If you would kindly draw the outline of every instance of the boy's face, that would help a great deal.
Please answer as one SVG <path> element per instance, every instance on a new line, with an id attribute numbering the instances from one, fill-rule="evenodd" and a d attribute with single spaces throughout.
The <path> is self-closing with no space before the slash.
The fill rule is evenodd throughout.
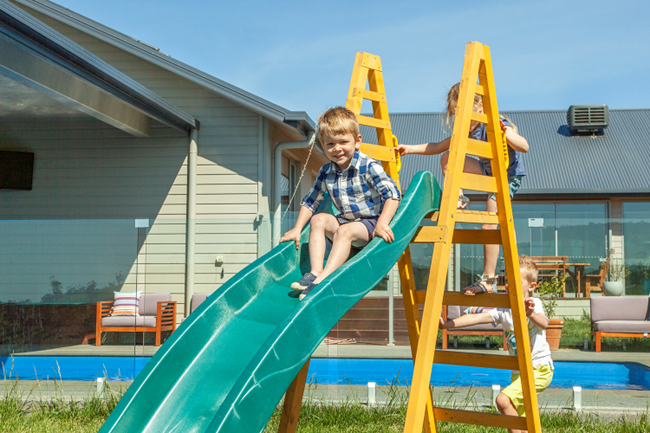
<path id="1" fill-rule="evenodd" d="M 323 137 L 323 145 L 327 158 L 338 166 L 339 170 L 343 170 L 348 167 L 353 157 L 355 152 L 360 146 L 362 138 L 361 135 L 355 136 L 349 132 L 344 134 L 332 135 L 325 134 Z"/>
<path id="2" fill-rule="evenodd" d="M 524 270 L 520 268 L 520 274 L 522 283 L 523 293 L 523 298 L 532 297 L 533 293 L 537 286 L 537 282 L 533 282 L 529 281 Z M 508 292 L 508 283 L 505 287 L 507 294 Z"/>

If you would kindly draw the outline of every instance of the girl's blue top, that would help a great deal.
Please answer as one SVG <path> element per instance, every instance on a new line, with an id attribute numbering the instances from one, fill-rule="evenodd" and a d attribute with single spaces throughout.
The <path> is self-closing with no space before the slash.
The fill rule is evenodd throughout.
<path id="1" fill-rule="evenodd" d="M 522 158 L 522 153 L 515 150 L 508 145 L 509 164 L 507 172 L 509 177 L 518 176 L 525 176 L 526 173 Z M 480 126 L 469 132 L 469 138 L 470 138 L 482 141 L 487 141 L 487 136 L 485 124 L 481 123 Z M 486 174 L 492 176 L 492 171 L 489 159 L 479 158 L 485 168 Z M 512 127 L 512 124 L 502 117 L 500 118 L 506 126 Z"/>

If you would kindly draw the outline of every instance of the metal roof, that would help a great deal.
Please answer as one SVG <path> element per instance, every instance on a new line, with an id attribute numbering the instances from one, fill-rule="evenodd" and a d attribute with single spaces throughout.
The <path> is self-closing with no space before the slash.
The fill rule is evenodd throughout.
<path id="1" fill-rule="evenodd" d="M 520 134 L 529 141 L 530 151 L 522 156 L 527 173 L 515 198 L 566 197 L 575 198 L 650 195 L 650 109 L 609 109 L 609 125 L 600 136 L 571 136 L 567 125 L 566 110 L 536 111 L 503 111 L 519 129 Z M 390 116 L 392 128 L 400 143 L 415 144 L 440 141 L 450 135 L 450 129 L 444 127 L 444 113 L 397 113 Z M 440 167 L 440 155 L 430 156 L 408 156 L 403 158 L 399 181 L 405 189 L 415 173 L 423 170 L 432 171 L 441 186 L 444 181 Z M 365 142 L 376 143 L 376 134 L 367 127 L 361 127 Z"/>
<path id="2" fill-rule="evenodd" d="M 5 0 L 0 0 L 0 36 L 16 42 L 42 57 L 135 107 L 150 116 L 164 123 L 186 131 L 198 127 L 198 122 L 191 116 L 111 66 L 80 46 L 60 34 L 21 9 Z"/>
<path id="3" fill-rule="evenodd" d="M 291 126 L 303 133 L 315 130 L 315 123 L 306 112 L 288 110 L 179 61 L 151 46 L 98 23 L 47 0 L 12 0 L 18 3 L 35 10 L 123 50 L 215 92 L 256 112 L 268 118 Z"/>

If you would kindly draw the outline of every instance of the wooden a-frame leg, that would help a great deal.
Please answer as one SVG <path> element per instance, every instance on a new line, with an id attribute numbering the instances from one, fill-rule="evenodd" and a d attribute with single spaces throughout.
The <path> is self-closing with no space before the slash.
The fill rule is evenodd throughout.
<path id="1" fill-rule="evenodd" d="M 412 351 L 412 356 L 414 364 L 416 357 L 421 325 L 419 306 L 415 296 L 415 281 L 410 252 L 408 247 L 400 258 L 398 262 L 403 298 L 410 344 Z M 426 405 L 426 409 L 424 421 L 424 429 L 425 433 L 435 433 L 437 430 L 433 413 L 433 403 L 430 391 L 429 393 Z"/>
<path id="2" fill-rule="evenodd" d="M 310 359 L 308 359 L 290 385 L 285 394 L 285 398 L 281 415 L 278 433 L 295 433 L 296 431 L 306 383 Z"/>

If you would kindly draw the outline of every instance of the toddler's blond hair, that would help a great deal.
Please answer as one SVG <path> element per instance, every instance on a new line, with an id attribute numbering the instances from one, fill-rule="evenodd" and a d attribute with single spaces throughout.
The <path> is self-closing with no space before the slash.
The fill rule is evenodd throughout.
<path id="1" fill-rule="evenodd" d="M 331 136 L 351 133 L 356 140 L 359 134 L 359 124 L 356 116 L 351 110 L 340 106 L 329 109 L 318 118 L 319 138 L 322 144 L 325 136 Z"/>
<path id="2" fill-rule="evenodd" d="M 519 262 L 521 271 L 528 281 L 532 283 L 536 283 L 538 279 L 538 267 L 530 256 L 524 255 L 523 254 L 519 256 Z"/>

